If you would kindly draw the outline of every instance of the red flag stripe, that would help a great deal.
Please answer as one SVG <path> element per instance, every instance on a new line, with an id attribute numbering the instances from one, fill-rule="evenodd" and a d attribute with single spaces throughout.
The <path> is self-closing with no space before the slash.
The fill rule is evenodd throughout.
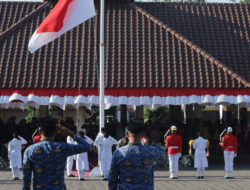
<path id="1" fill-rule="evenodd" d="M 39 27 L 36 33 L 53 32 L 57 32 L 62 29 L 63 25 L 63 22 L 69 6 L 72 2 L 74 0 L 60 0 L 56 5 L 55 7 L 50 13 Z"/>

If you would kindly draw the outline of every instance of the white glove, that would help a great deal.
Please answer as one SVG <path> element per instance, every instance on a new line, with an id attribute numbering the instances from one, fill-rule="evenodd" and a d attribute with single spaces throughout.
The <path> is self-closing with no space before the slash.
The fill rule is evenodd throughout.
<path id="1" fill-rule="evenodd" d="M 237 154 L 234 154 L 234 158 L 237 157 Z"/>

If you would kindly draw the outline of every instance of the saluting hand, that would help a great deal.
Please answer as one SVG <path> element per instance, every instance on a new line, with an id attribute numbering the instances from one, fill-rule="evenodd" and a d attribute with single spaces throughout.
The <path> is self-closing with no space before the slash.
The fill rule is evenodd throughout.
<path id="1" fill-rule="evenodd" d="M 57 134 L 59 134 L 63 136 L 64 137 L 70 136 L 73 137 L 74 133 L 74 132 L 67 128 L 59 124 L 57 126 Z"/>

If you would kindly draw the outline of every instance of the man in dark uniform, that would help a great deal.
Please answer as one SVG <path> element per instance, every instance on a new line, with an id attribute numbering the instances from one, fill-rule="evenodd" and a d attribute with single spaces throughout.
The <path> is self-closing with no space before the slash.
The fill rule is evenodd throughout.
<path id="1" fill-rule="evenodd" d="M 134 190 L 138 189 L 143 190 L 154 190 L 153 169 L 153 161 L 165 160 L 167 155 L 166 156 L 166 152 L 156 145 L 150 146 L 142 146 L 141 141 L 144 135 L 144 126 L 141 124 L 132 124 L 128 126 L 128 139 L 129 141 L 128 145 L 117 149 L 113 155 L 111 166 L 109 174 L 109 190 Z"/>
<path id="2" fill-rule="evenodd" d="M 66 190 L 64 179 L 64 171 L 67 157 L 73 155 L 89 151 L 91 146 L 82 138 L 73 134 L 75 133 L 66 128 L 58 125 L 57 120 L 47 117 L 42 120 L 41 125 L 41 131 L 42 137 L 40 142 L 30 146 L 25 150 L 23 164 L 23 190 L 31 190 L 31 177 L 33 172 L 33 190 Z M 65 137 L 70 135 L 78 144 L 76 145 L 70 144 L 62 142 L 55 142 L 54 140 L 57 133 Z"/>

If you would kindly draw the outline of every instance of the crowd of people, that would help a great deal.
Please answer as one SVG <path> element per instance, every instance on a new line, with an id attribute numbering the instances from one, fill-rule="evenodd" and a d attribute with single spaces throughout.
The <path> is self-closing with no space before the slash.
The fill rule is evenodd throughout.
<path id="1" fill-rule="evenodd" d="M 141 123 L 133 122 L 128 125 L 125 131 L 125 137 L 118 141 L 110 136 L 108 128 L 103 128 L 93 141 L 87 134 L 87 130 L 83 130 L 76 136 L 76 128 L 72 121 L 59 122 L 53 118 L 47 117 L 36 121 L 28 128 L 29 124 L 22 125 L 24 130 L 29 131 L 29 136 L 16 126 L 13 117 L 7 122 L 8 126 L 5 130 L 8 135 L 8 156 L 14 180 L 19 180 L 19 169 L 23 167 L 23 189 L 30 189 L 31 179 L 31 173 L 33 173 L 33 189 L 45 189 L 50 186 L 54 189 L 61 188 L 67 189 L 64 183 L 64 170 L 66 167 L 68 177 L 74 177 L 72 172 L 73 160 L 76 160 L 76 168 L 78 172 L 79 180 L 84 181 L 84 177 L 85 171 L 89 170 L 88 153 L 92 144 L 99 148 L 100 170 L 104 180 L 109 180 L 109 190 L 124 189 L 153 189 L 153 163 L 159 161 L 169 160 L 169 179 L 177 179 L 179 170 L 178 166 L 180 157 L 182 156 L 183 138 L 178 132 L 179 128 L 173 124 L 164 136 L 167 152 L 155 143 L 147 134 L 145 130 L 145 126 Z M 195 149 L 194 163 L 194 167 L 197 168 L 197 179 L 203 179 L 205 170 L 208 165 L 209 148 L 210 142 L 204 135 L 204 131 L 200 130 L 195 140 L 189 140 L 190 147 L 189 154 L 192 154 L 192 149 Z M 233 135 L 233 128 L 229 126 L 224 130 L 225 134 L 221 134 L 221 138 L 220 145 L 224 151 L 225 173 L 225 178 L 229 179 L 233 178 L 233 161 L 238 152 L 237 145 L 237 137 Z M 22 160 L 21 152 L 24 145 L 31 145 L 26 148 L 24 155 L 22 167 Z M 117 145 L 117 150 L 112 154 L 112 146 Z M 6 142 L 5 138 L 0 138 Z"/>

